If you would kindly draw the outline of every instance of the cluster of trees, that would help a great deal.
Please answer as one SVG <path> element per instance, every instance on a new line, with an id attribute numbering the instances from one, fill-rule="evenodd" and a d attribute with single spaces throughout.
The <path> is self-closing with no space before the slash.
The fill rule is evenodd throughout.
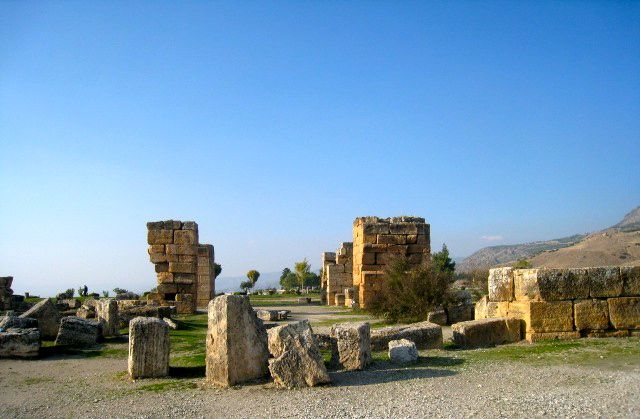
<path id="1" fill-rule="evenodd" d="M 311 267 L 306 258 L 302 261 L 294 263 L 294 271 L 288 268 L 284 268 L 280 277 L 280 284 L 283 289 L 290 290 L 307 287 L 318 287 L 321 283 L 322 272 L 316 273 L 311 271 Z"/>
<path id="2" fill-rule="evenodd" d="M 247 272 L 247 276 L 248 280 L 244 281 L 240 284 L 240 288 L 246 293 L 248 293 L 250 289 L 252 289 L 255 285 L 260 276 L 260 273 L 256 270 L 251 269 L 253 270 L 251 270 Z"/>

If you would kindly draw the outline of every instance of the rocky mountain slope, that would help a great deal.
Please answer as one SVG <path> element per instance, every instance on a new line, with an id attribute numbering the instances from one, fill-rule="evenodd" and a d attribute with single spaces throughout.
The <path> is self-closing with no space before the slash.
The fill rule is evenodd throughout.
<path id="1" fill-rule="evenodd" d="M 580 234 L 559 239 L 514 245 L 494 246 L 483 248 L 461 261 L 455 269 L 459 272 L 468 272 L 474 269 L 487 269 L 491 267 L 508 265 L 522 259 L 528 260 L 536 267 L 580 267 L 604 265 L 627 265 L 640 264 L 640 206 L 625 215 L 619 223 L 607 229 L 591 234 Z"/>

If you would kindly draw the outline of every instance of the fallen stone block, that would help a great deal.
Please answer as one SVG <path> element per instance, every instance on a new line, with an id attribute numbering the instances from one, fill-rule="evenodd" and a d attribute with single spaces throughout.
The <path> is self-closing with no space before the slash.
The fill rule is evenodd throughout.
<path id="1" fill-rule="evenodd" d="M 280 310 L 282 311 L 278 311 L 278 316 L 277 320 L 281 321 L 289 319 L 288 318 L 288 316 L 290 312 L 290 310 Z"/>
<path id="2" fill-rule="evenodd" d="M 35 357 L 38 355 L 40 346 L 40 332 L 38 328 L 30 328 L 24 329 L 10 328 L 5 331 L 0 333 L 0 357 L 13 357 L 26 358 Z"/>
<path id="3" fill-rule="evenodd" d="M 389 342 L 388 349 L 388 354 L 391 362 L 401 364 L 416 362 L 419 356 L 415 343 L 409 340 L 405 339 L 401 339 L 399 340 L 394 340 Z"/>
<path id="4" fill-rule="evenodd" d="M 131 319 L 138 317 L 153 317 L 162 319 L 166 317 L 171 319 L 172 311 L 171 307 L 167 306 L 143 305 L 145 306 L 133 306 L 119 311 L 118 315 L 119 321 L 119 328 L 127 328 Z"/>
<path id="5" fill-rule="evenodd" d="M 101 299 L 96 304 L 96 318 L 101 324 L 102 336 L 106 337 L 117 336 L 119 335 L 119 331 L 118 304 L 116 300 L 112 299 Z"/>
<path id="6" fill-rule="evenodd" d="M 96 313 L 94 308 L 83 305 L 76 312 L 76 316 L 78 317 L 87 319 L 91 319 L 95 318 Z"/>
<path id="7" fill-rule="evenodd" d="M 447 314 L 444 309 L 438 309 L 440 310 L 435 310 L 428 313 L 427 320 L 428 322 L 442 326 L 446 325 L 448 320 Z"/>
<path id="8" fill-rule="evenodd" d="M 488 318 L 452 324 L 453 340 L 456 345 L 467 348 L 488 347 L 503 344 L 516 342 L 521 340 L 521 320 L 512 318 Z"/>
<path id="9" fill-rule="evenodd" d="M 336 340 L 339 364 L 346 370 L 362 370 L 372 361 L 371 352 L 371 340 L 370 325 L 366 322 L 360 323 L 347 323 L 334 325 L 331 330 L 331 334 Z"/>
<path id="10" fill-rule="evenodd" d="M 458 304 L 451 304 L 446 307 L 447 317 L 449 323 L 456 323 L 464 321 L 473 320 L 474 316 L 475 307 L 473 303 L 465 303 Z"/>
<path id="11" fill-rule="evenodd" d="M 69 316 L 62 318 L 58 334 L 55 341 L 55 346 L 87 347 L 95 345 L 99 336 L 101 327 L 99 322 L 92 320 Z"/>
<path id="12" fill-rule="evenodd" d="M 208 329 L 206 341 L 206 381 L 210 384 L 222 386 L 229 386 L 261 378 L 268 374 L 268 361 L 269 355 L 266 332 L 262 323 L 256 316 L 247 296 L 223 295 L 217 297 L 208 304 Z"/>
<path id="13" fill-rule="evenodd" d="M 640 297 L 621 297 L 617 298 L 612 298 L 608 299 L 608 305 L 610 321 L 615 329 L 640 329 Z"/>
<path id="14" fill-rule="evenodd" d="M 177 324 L 171 319 L 166 317 L 162 319 L 167 325 L 170 329 L 174 330 L 178 329 L 178 328 Z"/>
<path id="15" fill-rule="evenodd" d="M 33 318 L 38 320 L 38 327 L 40 331 L 40 339 L 54 339 L 57 337 L 60 324 L 60 316 L 51 299 L 47 298 L 39 302 L 20 316 L 23 318 Z"/>
<path id="16" fill-rule="evenodd" d="M 631 334 L 629 330 L 590 330 L 583 333 L 582 336 L 593 338 L 601 338 L 622 337 L 629 337 Z"/>
<path id="17" fill-rule="evenodd" d="M 38 320 L 31 318 L 24 318 L 16 316 L 13 312 L 11 312 L 4 316 L 0 322 L 0 332 L 5 331 L 9 329 L 21 329 L 38 328 Z"/>
<path id="18" fill-rule="evenodd" d="M 501 268 L 489 269 L 488 286 L 488 301 L 510 301 L 514 299 L 514 277 L 513 273 L 514 269 L 511 267 L 505 267 Z"/>
<path id="19" fill-rule="evenodd" d="M 270 321 L 277 321 L 278 319 L 278 311 L 274 310 L 256 310 L 256 314 L 259 319 L 263 321 L 269 322 Z"/>
<path id="20" fill-rule="evenodd" d="M 375 351 L 383 351 L 387 349 L 390 341 L 394 340 L 407 339 L 415 343 L 418 350 L 439 349 L 443 347 L 442 329 L 439 325 L 426 321 L 407 325 L 391 326 L 375 330 L 371 332 L 371 348 Z"/>
<path id="21" fill-rule="evenodd" d="M 301 297 L 303 298 L 298 298 L 297 302 L 299 303 L 297 304 L 310 304 L 311 302 L 311 298 L 307 297 Z"/>
<path id="22" fill-rule="evenodd" d="M 155 318 L 142 317 L 138 317 L 131 320 L 129 328 L 129 344 L 128 373 L 132 379 L 142 378 L 163 377 L 168 375 L 169 369 L 170 344 L 168 326 L 163 320 Z"/>
<path id="23" fill-rule="evenodd" d="M 609 329 L 609 323 L 608 304 L 606 300 L 588 299 L 590 300 L 576 300 L 574 303 L 574 310 L 575 326 L 578 331 L 587 330 L 605 330 Z"/>
<path id="24" fill-rule="evenodd" d="M 518 269 L 514 271 L 514 290 L 515 300 L 522 301 L 532 300 L 539 301 L 557 301 L 577 299 L 585 299 L 589 297 L 590 283 L 589 277 L 584 269 L 559 269 L 546 268 L 542 269 Z"/>
<path id="25" fill-rule="evenodd" d="M 596 267 L 594 268 L 587 268 L 586 271 L 590 281 L 590 297 L 593 298 L 618 297 L 622 295 L 623 289 L 623 280 L 618 267 Z"/>
<path id="26" fill-rule="evenodd" d="M 296 323 L 274 327 L 268 331 L 268 342 L 269 350 L 274 359 L 269 360 L 269 369 L 276 385 L 282 387 L 291 388 L 313 386 L 331 381 L 318 348 L 314 339 L 313 332 L 307 320 Z"/>

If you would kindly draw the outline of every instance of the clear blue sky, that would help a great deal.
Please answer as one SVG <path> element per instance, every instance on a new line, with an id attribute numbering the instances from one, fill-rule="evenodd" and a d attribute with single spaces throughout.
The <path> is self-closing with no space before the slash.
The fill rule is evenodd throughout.
<path id="1" fill-rule="evenodd" d="M 14 275 L 15 291 L 47 294 L 86 283 L 95 291 L 119 286 L 141 291 L 155 285 L 155 276 L 146 254 L 146 221 L 171 218 L 198 221 L 201 241 L 214 243 L 224 276 L 240 275 L 252 268 L 271 273 L 305 257 L 318 269 L 321 253 L 351 239 L 351 224 L 356 215 L 419 215 L 431 222 L 433 248 L 447 242 L 454 256 L 465 256 L 485 245 L 537 240 L 600 229 L 614 223 L 640 202 L 640 2 L 305 2 L 6 2 L 0 2 L 0 275 Z"/>

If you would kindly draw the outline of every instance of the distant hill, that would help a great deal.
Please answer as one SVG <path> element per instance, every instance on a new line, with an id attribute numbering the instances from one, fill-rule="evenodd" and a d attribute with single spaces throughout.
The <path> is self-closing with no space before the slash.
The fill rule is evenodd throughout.
<path id="1" fill-rule="evenodd" d="M 468 272 L 474 269 L 486 269 L 497 266 L 509 265 L 521 259 L 529 260 L 536 267 L 580 267 L 604 265 L 617 265 L 640 264 L 640 206 L 629 213 L 617 224 L 604 230 L 590 234 L 580 234 L 558 239 L 521 244 L 485 247 L 460 262 L 456 267 L 457 272 Z"/>

